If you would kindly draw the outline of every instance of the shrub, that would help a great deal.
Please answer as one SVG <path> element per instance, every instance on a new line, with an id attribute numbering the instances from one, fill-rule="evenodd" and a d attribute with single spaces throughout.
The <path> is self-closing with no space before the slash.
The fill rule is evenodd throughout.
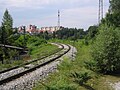
<path id="1" fill-rule="evenodd" d="M 93 71 L 97 71 L 96 64 L 96 62 L 92 60 L 90 61 L 84 61 L 84 64 L 85 68 L 89 69 Z"/>
<path id="2" fill-rule="evenodd" d="M 100 32 L 100 33 L 97 37 L 95 42 L 92 48 L 92 56 L 94 61 L 96 61 L 96 65 L 98 70 L 99 71 L 103 73 L 111 73 L 116 72 L 120 70 L 120 30 L 119 32 L 118 28 L 115 28 L 111 26 L 110 27 L 108 26 L 102 26 Z"/>
<path id="3" fill-rule="evenodd" d="M 46 44 L 48 42 L 46 40 L 42 39 L 41 39 L 38 37 L 32 37 L 28 39 L 28 44 L 34 43 L 35 47 L 36 46 L 43 44 Z"/>
<path id="4" fill-rule="evenodd" d="M 90 78 L 91 80 L 91 77 L 88 72 L 74 72 L 73 74 L 72 72 L 70 76 L 74 79 L 74 82 L 79 83 L 77 84 L 82 85 L 85 84 Z"/>

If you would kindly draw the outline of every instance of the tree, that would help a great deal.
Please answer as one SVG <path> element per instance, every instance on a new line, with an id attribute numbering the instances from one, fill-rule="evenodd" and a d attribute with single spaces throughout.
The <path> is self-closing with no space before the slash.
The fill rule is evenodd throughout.
<path id="1" fill-rule="evenodd" d="M 85 35 L 85 31 L 83 29 L 69 28 L 62 28 L 62 29 L 57 31 L 56 34 L 57 38 L 62 39 L 74 38 L 78 39 L 82 39 Z"/>
<path id="2" fill-rule="evenodd" d="M 85 29 L 78 29 L 76 33 L 77 35 L 78 40 L 79 39 L 83 39 L 85 37 L 86 33 L 84 30 Z"/>
<path id="3" fill-rule="evenodd" d="M 49 40 L 50 39 L 48 31 L 45 31 L 44 34 L 44 38 L 45 40 Z"/>
<path id="4" fill-rule="evenodd" d="M 2 28 L 0 26 L 0 43 L 2 43 Z"/>
<path id="5" fill-rule="evenodd" d="M 13 33 L 13 29 L 12 31 L 13 25 L 13 20 L 7 9 L 6 10 L 3 17 L 2 22 L 2 26 L 0 27 L 4 27 L 2 29 L 5 36 L 4 35 L 5 39 L 4 39 L 6 44 L 10 43 L 9 42 L 9 39 L 8 39 L 10 35 L 14 34 Z"/>
<path id="6" fill-rule="evenodd" d="M 110 8 L 109 9 L 111 13 L 120 13 L 120 1 L 118 0 L 111 0 L 110 3 Z"/>
<path id="7" fill-rule="evenodd" d="M 91 39 L 95 37 L 98 31 L 98 26 L 91 26 L 89 27 L 87 33 L 88 31 L 88 35 L 87 35 L 89 39 Z"/>
<path id="8" fill-rule="evenodd" d="M 113 25 L 117 27 L 119 27 L 120 25 L 120 1 L 118 0 L 111 0 L 110 2 L 109 13 L 107 13 L 106 18 L 102 21 L 106 22 L 105 21 L 110 25 Z"/>
<path id="9" fill-rule="evenodd" d="M 97 36 L 96 41 L 93 46 L 92 49 L 92 55 L 93 59 L 96 63 L 97 70 L 103 73 L 108 73 L 119 72 L 120 68 L 120 33 L 119 29 L 112 26 L 109 27 L 108 25 L 102 25 L 100 29 L 100 34 Z"/>

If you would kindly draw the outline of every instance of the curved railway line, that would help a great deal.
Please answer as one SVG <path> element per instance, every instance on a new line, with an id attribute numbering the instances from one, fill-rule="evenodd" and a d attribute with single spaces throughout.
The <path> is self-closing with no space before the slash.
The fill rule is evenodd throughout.
<path id="1" fill-rule="evenodd" d="M 46 57 L 42 57 L 41 59 L 37 59 L 30 62 L 26 63 L 23 65 L 17 66 L 14 68 L 9 69 L 2 72 L 0 73 L 2 74 L 7 72 L 11 72 L 9 71 L 20 68 L 24 68 L 22 71 L 10 76 L 6 77 L 5 78 L 0 80 L 0 86 L 3 85 L 4 85 L 9 82 L 21 77 L 25 75 L 30 73 L 31 72 L 35 71 L 35 70 L 44 66 L 51 63 L 52 62 L 53 62 L 64 55 L 68 52 L 70 51 L 71 47 L 69 45 L 59 44 L 62 48 L 60 49 L 62 50 L 56 51 L 57 52 L 51 55 Z"/>
<path id="2" fill-rule="evenodd" d="M 3 73 L 5 73 L 12 70 L 19 68 L 19 67 L 27 65 L 38 61 L 50 56 L 51 55 L 52 55 L 62 50 L 63 48 L 64 50 L 64 46 L 61 44 L 56 44 L 61 46 L 61 48 L 50 54 L 45 56 L 42 56 L 41 58 L 30 61 L 20 65 L 17 65 L 8 69 L 0 71 L 0 75 Z M 12 47 L 14 47 L 13 45 Z M 18 48 L 20 48 L 19 46 Z"/>

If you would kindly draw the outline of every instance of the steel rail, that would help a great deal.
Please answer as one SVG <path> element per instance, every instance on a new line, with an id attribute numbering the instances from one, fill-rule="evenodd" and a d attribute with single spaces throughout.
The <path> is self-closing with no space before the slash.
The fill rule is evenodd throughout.
<path id="1" fill-rule="evenodd" d="M 35 67 L 29 69 L 17 74 L 6 78 L 2 80 L 0 80 L 0 85 L 7 83 L 21 77 L 22 76 L 31 72 L 37 69 L 38 68 L 42 67 L 52 62 L 61 57 L 70 51 L 71 48 L 68 44 L 67 47 L 68 45 L 68 50 L 67 50 L 63 53 L 59 55 L 58 56 L 53 58 L 48 61 L 47 61 L 35 66 Z"/>
<path id="2" fill-rule="evenodd" d="M 63 49 L 64 49 L 64 46 L 61 44 L 56 43 L 62 47 L 61 49 L 58 49 L 54 52 L 48 55 L 42 57 L 38 59 L 33 60 L 29 62 L 23 63 L 25 64 L 17 65 L 15 66 L 5 70 L 0 71 L 0 74 L 10 71 L 14 69 L 21 68 L 19 67 L 24 66 L 30 64 L 34 62 L 38 62 L 37 61 L 48 57 L 55 54 L 56 53 L 57 53 Z"/>

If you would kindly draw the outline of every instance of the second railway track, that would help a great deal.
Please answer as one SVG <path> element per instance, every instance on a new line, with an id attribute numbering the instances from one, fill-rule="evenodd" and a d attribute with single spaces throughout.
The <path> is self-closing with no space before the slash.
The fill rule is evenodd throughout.
<path id="1" fill-rule="evenodd" d="M 70 48 L 71 49 L 69 45 L 61 45 L 63 46 L 61 47 L 65 49 L 62 50 L 58 53 L 54 54 L 54 56 L 48 57 L 49 58 L 45 60 L 45 59 L 41 62 L 37 61 L 37 63 L 34 63 L 31 67 L 27 66 L 29 67 L 25 69 L 19 73 L 16 74 L 8 77 L 4 79 L 0 80 L 0 85 L 3 85 L 9 82 L 21 77 L 21 76 L 25 76 L 24 75 L 36 70 L 36 69 L 44 66 L 52 62 L 61 57 L 68 52 L 69 52 Z M 67 48 L 65 48 L 65 47 L 66 47 Z"/>

